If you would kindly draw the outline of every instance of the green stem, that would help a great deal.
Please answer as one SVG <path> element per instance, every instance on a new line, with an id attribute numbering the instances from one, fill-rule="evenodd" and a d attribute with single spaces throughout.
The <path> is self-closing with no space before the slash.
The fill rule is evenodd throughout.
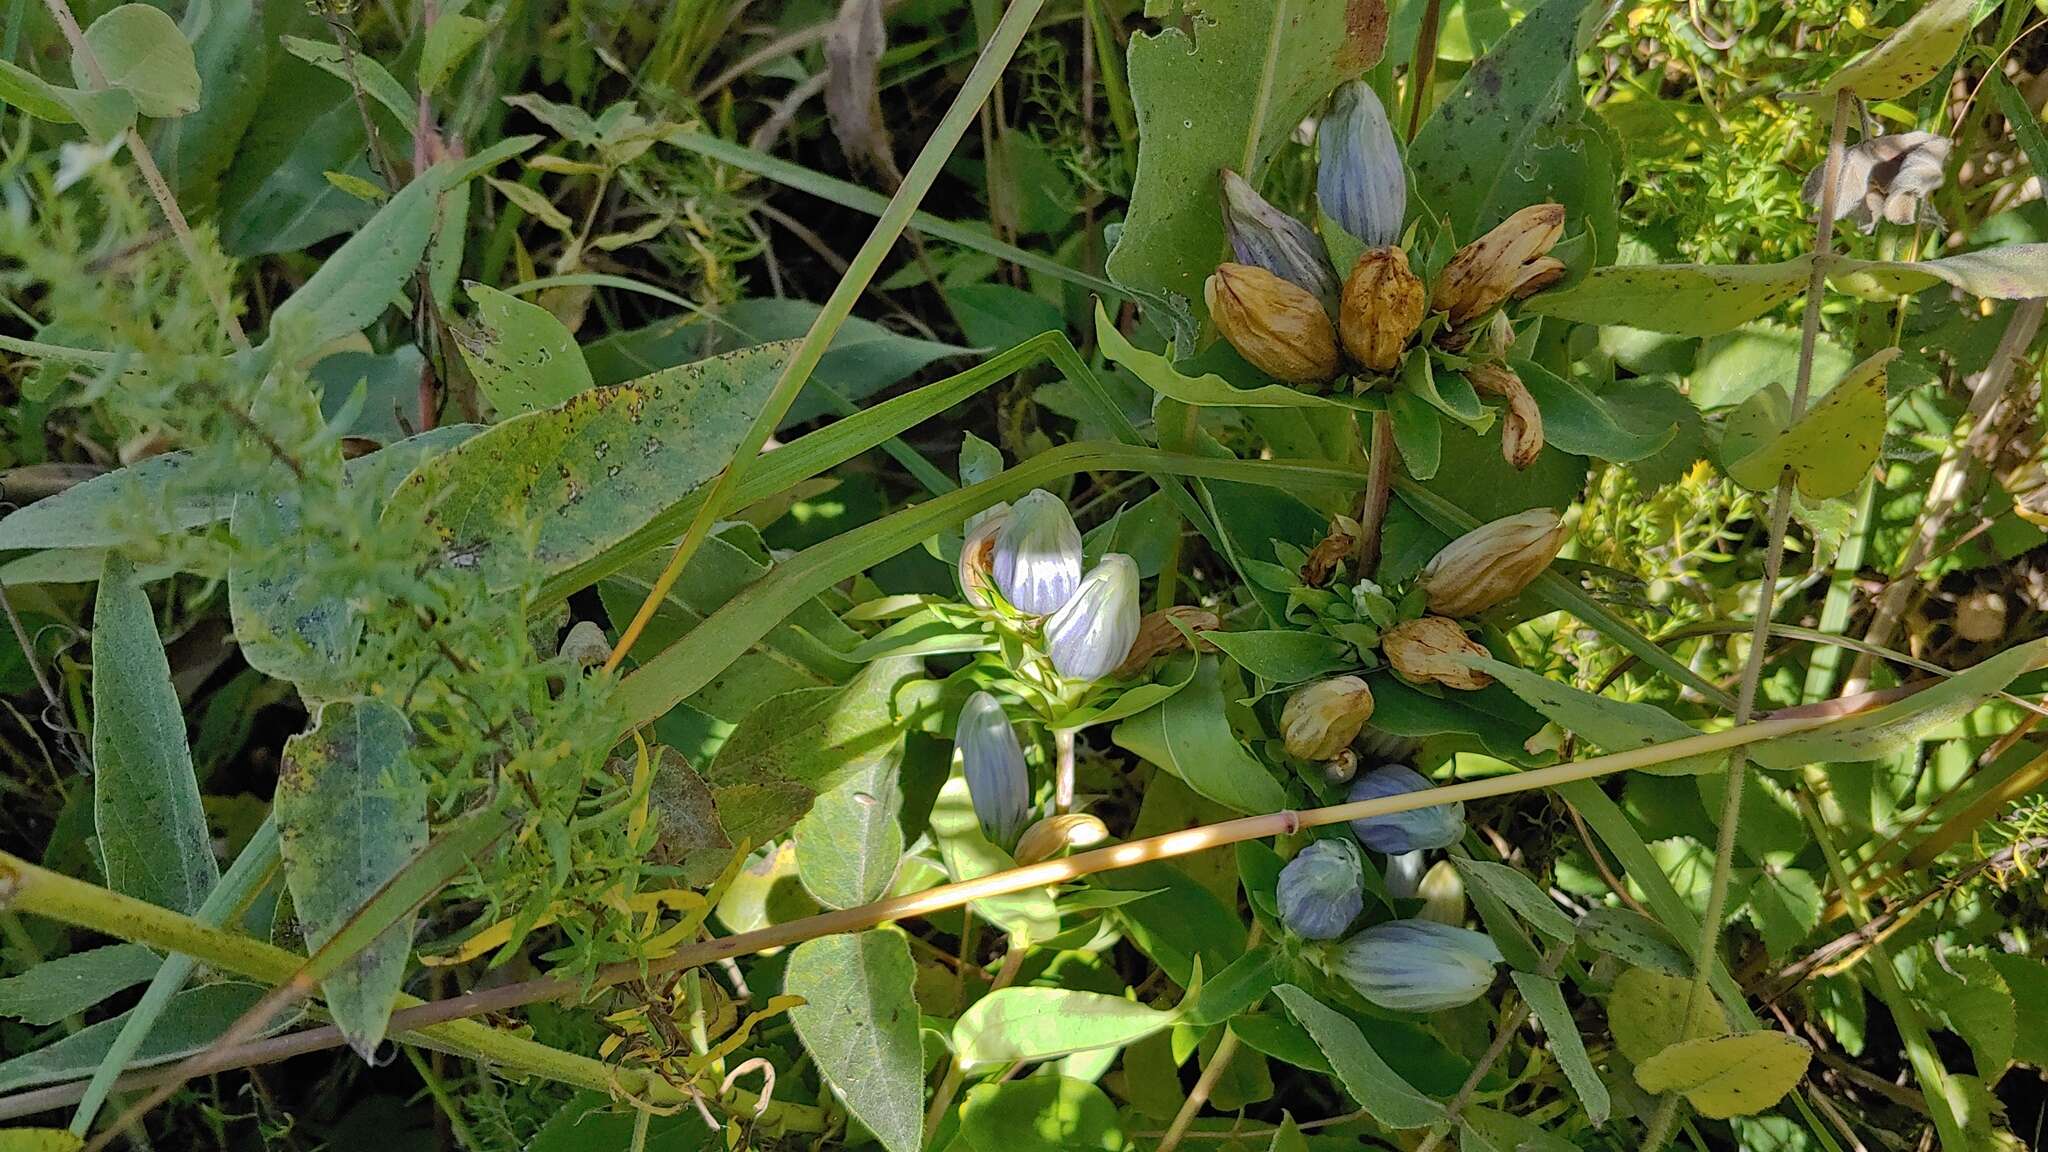
<path id="1" fill-rule="evenodd" d="M 614 671 L 624 659 L 677 578 L 707 536 L 721 503 L 740 475 L 747 471 L 823 358 L 831 342 L 891 250 L 1024 37 L 1044 0 L 1013 0 L 946 115 L 922 149 L 873 230 L 818 313 L 764 405 L 732 455 L 730 465 L 719 474 L 664 571 L 630 625 L 622 633 L 605 667 Z"/>
<path id="2" fill-rule="evenodd" d="M 478 1149 L 483 1147 L 470 1130 L 460 1111 L 460 1106 L 439 1076 L 435 1074 L 429 1062 L 416 1048 L 407 1047 L 404 1052 L 448 1122 L 450 1131 L 457 1145 L 464 1149 Z"/>
<path id="3" fill-rule="evenodd" d="M 1933 1047 L 1924 1019 L 1900 982 L 1896 967 L 1880 937 L 1873 936 L 1869 942 L 1870 967 L 1880 998 L 1889 1009 L 1918 1080 L 1944 1152 L 1965 1152 L 1973 1146 L 1954 1113 L 1948 1073 Z M 1807 769 L 1807 787 L 1798 792 L 1798 803 L 1832 878 L 1858 928 L 1869 924 L 1869 913 L 1849 874 L 1813 798 L 1818 768 Z"/>

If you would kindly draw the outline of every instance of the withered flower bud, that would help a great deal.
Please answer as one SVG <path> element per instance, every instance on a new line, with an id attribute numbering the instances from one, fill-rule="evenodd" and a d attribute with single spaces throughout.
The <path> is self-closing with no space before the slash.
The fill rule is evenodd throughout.
<path id="1" fill-rule="evenodd" d="M 1025 831 L 1017 842 L 1014 858 L 1018 865 L 1023 866 L 1049 859 L 1067 847 L 1084 848 L 1100 843 L 1109 837 L 1106 825 L 1095 816 L 1081 813 L 1067 813 L 1040 819 Z"/>
<path id="2" fill-rule="evenodd" d="M 1360 762 L 1360 758 L 1354 749 L 1348 747 L 1339 750 L 1337 754 L 1323 763 L 1324 778 L 1334 784 L 1348 783 L 1356 776 Z"/>
<path id="3" fill-rule="evenodd" d="M 1339 373 L 1340 359 L 1334 326 L 1319 300 L 1310 292 L 1260 267 L 1226 262 L 1205 283 L 1205 299 L 1220 332 L 1246 360 L 1275 379 L 1294 384 L 1323 385 Z"/>
<path id="4" fill-rule="evenodd" d="M 1382 636 L 1382 651 L 1395 672 L 1410 682 L 1433 683 L 1460 690 L 1478 690 L 1492 683 L 1491 677 L 1466 665 L 1462 657 L 1490 655 L 1485 648 L 1469 638 L 1455 620 L 1433 615 L 1397 625 Z"/>
<path id="5" fill-rule="evenodd" d="M 1389 373 L 1399 366 L 1404 348 L 1420 327 L 1426 311 L 1426 292 L 1420 279 L 1411 272 L 1405 251 L 1396 245 L 1366 250 L 1359 258 L 1345 283 L 1339 314 L 1339 329 L 1344 347 L 1361 366 L 1378 373 Z"/>
<path id="6" fill-rule="evenodd" d="M 1467 369 L 1467 379 L 1479 392 L 1501 397 L 1506 401 L 1501 440 L 1503 458 L 1517 470 L 1527 469 L 1536 459 L 1545 445 L 1541 411 L 1526 387 L 1513 371 L 1498 363 L 1482 363 Z"/>
<path id="7" fill-rule="evenodd" d="M 1563 274 L 1562 264 L 1545 256 L 1561 237 L 1565 211 L 1562 205 L 1547 202 L 1521 209 L 1483 236 L 1459 249 L 1440 274 L 1432 298 L 1432 308 L 1449 313 L 1453 327 L 1462 327 L 1490 312 L 1512 296 L 1525 296 L 1555 283 Z"/>
<path id="8" fill-rule="evenodd" d="M 1423 570 L 1421 581 L 1430 611 L 1449 618 L 1469 617 L 1513 598 L 1542 574 L 1557 554 L 1568 535 L 1563 520 L 1551 509 L 1537 508 L 1501 518 L 1466 533 L 1439 551 Z"/>
<path id="9" fill-rule="evenodd" d="M 1320 588 L 1329 583 L 1340 563 L 1350 556 L 1357 543 L 1358 534 L 1362 530 L 1356 521 L 1346 516 L 1338 516 L 1333 521 L 1326 535 L 1310 552 L 1300 573 L 1303 582 L 1309 587 Z"/>
<path id="10" fill-rule="evenodd" d="M 2005 599 L 1999 592 L 1987 589 L 1980 589 L 1965 596 L 1958 604 L 1954 622 L 1955 632 L 1965 640 L 1980 643 L 1998 640 L 2004 636 L 2008 617 Z"/>
<path id="11" fill-rule="evenodd" d="M 1318 681 L 1296 689 L 1283 706 L 1281 724 L 1284 745 L 1291 755 L 1307 760 L 1318 761 L 1332 758 L 1349 745 L 1373 711 L 1374 701 L 1367 683 L 1359 676 L 1340 676 Z"/>
<path id="12" fill-rule="evenodd" d="M 1111 674 L 1111 679 L 1126 679 L 1137 676 L 1153 659 L 1187 647 L 1187 637 L 1173 622 L 1177 620 L 1191 632 L 1198 633 L 1220 629 L 1221 617 L 1213 611 L 1189 605 L 1179 605 L 1147 614 L 1140 620 L 1137 636 L 1127 657 Z M 1206 651 L 1214 647 L 1204 641 L 1200 644 Z"/>
<path id="13" fill-rule="evenodd" d="M 1312 293 L 1330 311 L 1334 311 L 1339 286 L 1322 240 L 1302 222 L 1272 206 L 1242 177 L 1226 167 L 1221 174 L 1225 230 L 1237 262 L 1264 269 Z"/>

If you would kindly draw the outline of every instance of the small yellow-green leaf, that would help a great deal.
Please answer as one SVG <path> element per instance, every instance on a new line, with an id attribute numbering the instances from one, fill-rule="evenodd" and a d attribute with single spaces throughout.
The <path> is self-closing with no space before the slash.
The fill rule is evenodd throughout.
<path id="1" fill-rule="evenodd" d="M 553 407 L 592 387 L 592 377 L 575 338 L 559 319 L 545 309 L 491 287 L 472 282 L 465 289 L 477 306 L 476 325 L 455 330 L 457 349 L 493 407 L 504 417 Z"/>
<path id="2" fill-rule="evenodd" d="M 1641 1087 L 1651 1093 L 1680 1092 L 1702 1115 L 1716 1119 L 1755 1114 L 1773 1106 L 1800 1083 L 1811 1058 L 1811 1049 L 1804 1041 L 1783 1032 L 1759 1031 L 1682 1042 L 1669 1047 L 1637 1065 L 1634 1076 Z"/>
<path id="3" fill-rule="evenodd" d="M 1686 1038 L 1718 1035 L 1728 1027 L 1718 1003 L 1710 993 L 1693 999 L 1691 979 L 1638 968 L 1628 968 L 1615 981 L 1607 1002 L 1609 1025 L 1616 1044 L 1631 1061 L 1640 1063 Z"/>
<path id="4" fill-rule="evenodd" d="M 383 202 L 387 197 L 386 191 L 379 185 L 362 177 L 342 171 L 328 170 L 322 173 L 330 185 L 360 200 L 374 204 Z"/>
<path id="5" fill-rule="evenodd" d="M 518 207 L 541 222 L 566 234 L 572 230 L 572 223 L 566 215 L 554 207 L 540 191 L 528 186 L 486 176 L 486 182 Z"/>
<path id="6" fill-rule="evenodd" d="M 1816 103 L 1831 103 L 1836 92 L 1845 89 L 1866 100 L 1893 99 L 1911 93 L 1936 75 L 1952 57 L 1974 23 L 1977 0 L 1931 0 L 1881 42 L 1839 70 L 1815 92 L 1801 94 L 1800 99 Z"/>
<path id="7" fill-rule="evenodd" d="M 0 103 L 16 107 L 33 117 L 50 122 L 69 123 L 76 119 L 61 97 L 65 90 L 6 60 L 0 60 Z"/>
<path id="8" fill-rule="evenodd" d="M 74 1152 L 83 1147 L 83 1139 L 63 1129 L 38 1128 L 32 1129 L 0 1130 L 0 1152 Z"/>
<path id="9" fill-rule="evenodd" d="M 112 9 L 94 21 L 83 34 L 109 86 L 129 92 L 140 114 L 153 117 L 178 117 L 198 109 L 202 87 L 193 50 L 171 17 L 158 8 L 136 2 Z M 72 64 L 75 81 L 83 88 L 89 83 L 89 73 L 75 55 Z"/>
<path id="10" fill-rule="evenodd" d="M 1898 352 L 1887 348 L 1856 367 L 1805 414 L 1747 454 L 1727 462 L 1728 475 L 1744 486 L 1760 492 L 1775 487 L 1781 470 L 1792 469 L 1799 491 L 1809 499 L 1824 500 L 1851 493 L 1877 460 L 1886 422 L 1885 366 Z"/>

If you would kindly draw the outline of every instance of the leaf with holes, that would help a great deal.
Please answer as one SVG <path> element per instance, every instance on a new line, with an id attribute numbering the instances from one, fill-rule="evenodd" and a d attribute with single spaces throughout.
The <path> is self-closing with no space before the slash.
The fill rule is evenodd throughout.
<path id="1" fill-rule="evenodd" d="M 1756 265 L 1709 265 L 1695 264 L 1627 265 L 1597 268 L 1575 286 L 1534 296 L 1521 306 L 1524 312 L 1590 324 L 1625 326 L 1685 336 L 1709 336 L 1729 331 L 1760 318 L 1801 293 L 1809 278 L 1810 258 L 1802 257 L 1786 262 Z"/>

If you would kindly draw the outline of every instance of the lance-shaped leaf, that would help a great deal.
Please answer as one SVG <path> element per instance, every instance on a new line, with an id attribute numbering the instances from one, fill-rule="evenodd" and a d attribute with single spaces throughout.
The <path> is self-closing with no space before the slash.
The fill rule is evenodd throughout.
<path id="1" fill-rule="evenodd" d="M 443 542 L 446 563 L 481 570 L 493 587 L 511 587 L 536 571 L 544 576 L 573 568 L 623 541 L 646 522 L 707 482 L 725 467 L 751 420 L 771 391 L 793 346 L 774 343 L 664 370 L 628 383 L 585 391 L 558 407 L 513 417 L 420 467 L 401 487 L 386 517 L 424 514 Z"/>
<path id="2" fill-rule="evenodd" d="M 2023 299 L 2048 296 L 2048 243 L 2007 245 L 1921 261 L 1871 261 L 1843 257 L 1830 266 L 1829 281 L 1835 288 L 1863 297 L 1887 301 L 1945 283 L 1984 299 Z"/>
<path id="3" fill-rule="evenodd" d="M 1788 261 L 1755 265 L 1712 265 L 1690 264 L 1625 265 L 1597 268 L 1575 286 L 1536 295 L 1521 305 L 1524 312 L 1590 324 L 1619 325 L 1685 336 L 1708 336 L 1730 331 L 1763 316 L 1800 293 L 1810 277 L 1810 256 Z"/>
<path id="4" fill-rule="evenodd" d="M 411 729 L 402 713 L 384 700 L 335 701 L 320 708 L 313 728 L 287 741 L 275 799 L 287 885 L 310 947 L 319 951 L 428 844 L 427 790 L 411 751 Z M 322 981 L 329 1009 L 354 1049 L 367 1060 L 380 1041 L 405 969 L 414 931 L 411 915 L 403 915 Z"/>
<path id="5" fill-rule="evenodd" d="M 1514 983 L 1543 1027 L 1551 1050 L 1586 1110 L 1588 1119 L 1596 1125 L 1605 1123 L 1611 1109 L 1611 1099 L 1606 1086 L 1593 1067 L 1558 981 L 1531 973 L 1517 971 L 1511 974 Z"/>
<path id="6" fill-rule="evenodd" d="M 188 746 L 183 716 L 149 601 L 130 564 L 118 554 L 108 554 L 102 572 L 92 627 L 93 695 L 94 820 L 109 888 L 188 914 L 198 909 L 219 876 Z"/>
<path id="7" fill-rule="evenodd" d="M 1307 1030 L 1347 1091 L 1376 1120 L 1392 1129 L 1428 1128 L 1447 1119 L 1443 1105 L 1416 1089 L 1391 1068 L 1350 1018 L 1325 1005 L 1296 985 L 1282 984 L 1274 990 L 1290 1014 Z"/>
<path id="8" fill-rule="evenodd" d="M 1122 1047 L 1168 1027 L 1181 1018 L 1181 1012 L 1156 1009 L 1118 996 L 1052 987 L 1008 987 L 987 994 L 958 1019 L 953 1030 L 954 1059 L 968 1069 L 1021 1060 L 1040 1061 L 1089 1050 Z"/>
<path id="9" fill-rule="evenodd" d="M 1914 11 L 1909 19 L 1878 44 L 1840 69 L 1815 92 L 1798 94 L 1799 99 L 1831 106 L 1836 92 L 1844 89 L 1865 100 L 1895 99 L 1907 95 L 1931 79 L 1950 60 L 1973 25 L 1978 5 L 1975 0 L 1932 0 Z"/>

